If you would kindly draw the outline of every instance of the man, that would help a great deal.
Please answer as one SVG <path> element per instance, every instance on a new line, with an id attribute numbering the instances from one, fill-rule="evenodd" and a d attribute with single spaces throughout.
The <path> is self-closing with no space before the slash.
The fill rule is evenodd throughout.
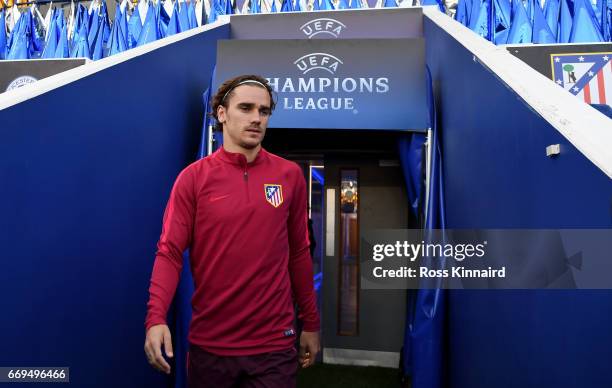
<path id="1" fill-rule="evenodd" d="M 312 365 L 320 349 L 318 332 L 320 327 L 313 285 L 307 221 L 306 185 L 299 165 L 269 153 L 261 147 L 269 119 L 275 105 L 269 83 L 259 76 L 247 75 L 231 79 L 222 84 L 212 100 L 213 115 L 223 133 L 223 147 L 211 155 L 190 165 L 179 174 L 171 193 L 164 216 L 162 231 L 152 274 L 146 322 L 145 352 L 150 364 L 161 372 L 170 373 L 170 367 L 162 354 L 162 345 L 167 357 L 172 357 L 171 335 L 165 319 L 177 285 L 182 267 L 184 250 L 190 247 L 190 262 L 195 289 L 192 301 L 192 317 L 188 338 L 190 344 L 187 363 L 188 385 L 192 387 L 294 387 L 298 363 L 304 368 Z M 301 335 L 299 357 L 295 349 L 294 298 L 298 305 L 304 330 Z"/>

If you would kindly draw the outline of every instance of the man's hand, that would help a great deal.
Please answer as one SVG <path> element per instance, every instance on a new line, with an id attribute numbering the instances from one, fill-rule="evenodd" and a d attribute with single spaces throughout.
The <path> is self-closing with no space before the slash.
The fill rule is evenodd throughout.
<path id="1" fill-rule="evenodd" d="M 146 334 L 146 337 L 144 349 L 148 361 L 153 367 L 162 372 L 169 374 L 171 370 L 171 368 L 164 358 L 161 351 L 162 344 L 164 345 L 164 349 L 167 357 L 172 358 L 173 354 L 171 338 L 171 334 L 168 326 L 164 324 L 151 326 Z"/>
<path id="2" fill-rule="evenodd" d="M 302 368 L 306 368 L 314 364 L 318 353 L 320 352 L 320 347 L 319 332 L 308 332 L 304 331 L 301 333 L 300 340 L 299 356 L 298 360 Z"/>

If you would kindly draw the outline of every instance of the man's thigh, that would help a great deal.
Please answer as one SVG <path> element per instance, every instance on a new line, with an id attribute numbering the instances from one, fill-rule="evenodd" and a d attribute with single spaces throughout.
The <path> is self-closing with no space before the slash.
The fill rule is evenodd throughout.
<path id="1" fill-rule="evenodd" d="M 241 372 L 241 368 L 235 357 L 226 357 L 214 355 L 195 345 L 189 345 L 187 377 L 188 388 L 231 388 L 238 387 Z"/>
<path id="2" fill-rule="evenodd" d="M 296 381 L 298 365 L 297 358 L 297 352 L 295 348 L 291 348 L 283 351 L 273 352 L 250 357 L 246 370 L 246 374 L 242 376 L 240 388 L 296 388 Z"/>

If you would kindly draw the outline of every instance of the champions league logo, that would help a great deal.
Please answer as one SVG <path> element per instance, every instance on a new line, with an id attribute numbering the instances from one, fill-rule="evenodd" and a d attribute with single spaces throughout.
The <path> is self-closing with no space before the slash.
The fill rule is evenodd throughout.
<path id="1" fill-rule="evenodd" d="M 300 30 L 310 39 L 317 35 L 324 34 L 329 35 L 335 38 L 338 38 L 340 34 L 346 27 L 343 23 L 331 18 L 318 18 L 320 19 L 315 19 L 307 23 L 300 27 Z"/>
<path id="2" fill-rule="evenodd" d="M 21 76 L 12 81 L 8 86 L 6 90 L 7 91 L 8 91 L 22 87 L 28 84 L 36 82 L 37 80 L 36 78 L 29 76 Z"/>
<path id="3" fill-rule="evenodd" d="M 274 91 L 283 95 L 281 107 L 285 110 L 351 110 L 354 114 L 358 113 L 353 95 L 359 95 L 361 99 L 366 95 L 389 93 L 389 77 L 344 77 L 327 77 L 307 77 L 267 78 Z M 323 72 L 334 76 L 344 62 L 336 56 L 328 53 L 317 52 L 304 55 L 293 62 L 299 71 L 304 75 Z M 299 93 L 307 96 L 286 96 Z"/>

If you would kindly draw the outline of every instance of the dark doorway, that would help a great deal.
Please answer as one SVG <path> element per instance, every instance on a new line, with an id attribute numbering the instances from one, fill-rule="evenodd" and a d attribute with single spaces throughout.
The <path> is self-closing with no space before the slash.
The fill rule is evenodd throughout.
<path id="1" fill-rule="evenodd" d="M 399 352 L 402 345 L 406 305 L 406 290 L 364 290 L 360 288 L 359 248 L 360 234 L 367 229 L 409 228 L 409 212 L 404 180 L 397 151 L 400 133 L 389 131 L 269 129 L 263 145 L 268 151 L 298 163 L 302 168 L 309 192 L 310 217 L 316 245 L 313 255 L 313 265 L 320 312 L 322 317 L 323 363 L 339 364 L 374 365 L 397 367 L 399 362 Z"/>

